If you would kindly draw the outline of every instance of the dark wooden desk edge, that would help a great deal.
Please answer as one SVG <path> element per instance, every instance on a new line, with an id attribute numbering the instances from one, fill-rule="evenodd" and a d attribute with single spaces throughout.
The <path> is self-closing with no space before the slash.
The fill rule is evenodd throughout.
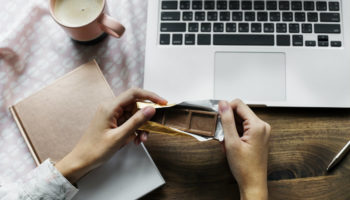
<path id="1" fill-rule="evenodd" d="M 270 199 L 350 199 L 350 195 L 347 191 L 350 185 L 350 156 L 347 156 L 337 168 L 329 173 L 324 170 L 333 157 L 350 138 L 350 109 L 310 108 L 260 108 L 252 108 L 261 119 L 268 122 L 272 127 L 270 146 L 268 178 Z M 146 146 L 159 169 L 166 181 L 165 185 L 147 195 L 142 199 L 239 199 L 238 188 L 228 167 L 227 162 L 220 145 L 217 141 L 199 142 L 189 137 L 179 136 L 179 137 L 151 134 Z"/>

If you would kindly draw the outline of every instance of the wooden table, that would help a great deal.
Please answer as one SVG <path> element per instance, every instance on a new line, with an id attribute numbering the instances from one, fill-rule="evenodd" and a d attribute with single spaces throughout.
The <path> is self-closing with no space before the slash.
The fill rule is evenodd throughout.
<path id="1" fill-rule="evenodd" d="M 260 118 L 272 125 L 272 132 L 270 140 L 270 148 L 268 174 L 269 199 L 285 199 L 350 200 L 350 154 L 332 171 L 328 174 L 325 169 L 331 160 L 350 138 L 350 110 L 342 109 L 260 108 L 253 109 Z M 146 144 L 148 150 L 166 181 L 165 185 L 149 194 L 143 199 L 239 199 L 238 187 L 230 171 L 224 154 L 218 141 L 198 142 L 194 138 L 183 136 L 170 136 L 154 134 L 150 134 L 149 140 Z"/>

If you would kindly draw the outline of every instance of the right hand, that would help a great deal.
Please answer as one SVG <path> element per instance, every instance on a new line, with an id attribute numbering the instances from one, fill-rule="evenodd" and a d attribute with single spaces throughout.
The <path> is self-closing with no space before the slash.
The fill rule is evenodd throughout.
<path id="1" fill-rule="evenodd" d="M 219 109 L 225 137 L 224 141 L 224 145 L 230 169 L 238 183 L 241 195 L 241 199 L 268 199 L 267 182 L 267 170 L 268 148 L 268 143 L 271 129 L 270 125 L 258 118 L 250 108 L 240 100 L 235 100 L 230 103 L 222 100 L 219 104 Z M 235 121 L 241 121 L 243 124 L 237 124 L 237 126 L 243 126 L 243 134 L 241 138 L 238 133 Z"/>

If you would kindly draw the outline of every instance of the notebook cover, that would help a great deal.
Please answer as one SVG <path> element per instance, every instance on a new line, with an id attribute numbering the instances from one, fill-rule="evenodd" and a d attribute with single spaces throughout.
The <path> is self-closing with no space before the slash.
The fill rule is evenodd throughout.
<path id="1" fill-rule="evenodd" d="M 83 134 L 94 114 L 99 104 L 106 99 L 113 98 L 114 95 L 112 91 L 95 61 L 92 61 L 81 66 L 57 80 L 53 83 L 34 94 L 14 105 L 10 109 L 35 159 L 38 164 L 49 158 L 56 162 L 63 158 L 66 154 L 70 152 Z"/>
<path id="2" fill-rule="evenodd" d="M 112 91 L 95 61 L 92 61 L 77 68 L 43 89 L 12 106 L 10 110 L 37 164 L 37 165 L 49 158 L 57 162 L 70 152 L 81 137 L 94 115 L 99 104 L 104 100 L 115 97 Z M 143 145 L 137 146 L 129 144 L 116 153 L 108 162 L 99 168 L 94 170 L 80 180 L 78 184 L 80 191 L 75 198 L 87 200 L 92 199 L 135 199 L 140 197 L 160 186 L 166 183 Z"/>

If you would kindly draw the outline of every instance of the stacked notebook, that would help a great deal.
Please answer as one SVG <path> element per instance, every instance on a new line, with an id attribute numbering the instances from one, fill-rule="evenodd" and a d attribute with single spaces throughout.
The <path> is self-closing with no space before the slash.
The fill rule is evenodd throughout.
<path id="1" fill-rule="evenodd" d="M 11 107 L 10 110 L 32 154 L 34 159 L 38 165 L 49 158 L 54 161 L 58 161 L 71 151 L 87 128 L 95 113 L 99 104 L 103 101 L 115 97 L 96 62 L 92 61 L 79 67 L 38 92 Z M 165 183 L 157 168 L 143 145 L 137 146 L 133 144 L 129 144 L 115 154 L 109 162 L 91 172 L 80 180 L 78 184 L 80 191 L 75 199 L 135 199 L 144 195 Z"/>

